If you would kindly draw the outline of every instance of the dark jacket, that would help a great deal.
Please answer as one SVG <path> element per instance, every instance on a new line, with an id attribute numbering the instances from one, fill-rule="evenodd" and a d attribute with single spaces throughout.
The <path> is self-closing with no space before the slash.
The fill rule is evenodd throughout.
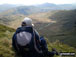
<path id="1" fill-rule="evenodd" d="M 17 51 L 20 51 L 21 53 L 20 49 L 23 49 L 17 44 L 16 37 L 17 39 L 16 34 L 23 31 L 25 31 L 31 33 L 32 37 L 32 39 L 29 45 L 29 47 L 30 51 L 28 52 L 33 52 L 30 54 L 34 53 L 33 54 L 37 53 L 37 52 L 34 47 L 34 37 L 37 45 L 37 47 L 40 51 L 41 49 L 40 44 L 40 40 L 38 32 L 35 30 L 31 27 L 25 27 L 27 26 L 23 27 L 19 27 L 14 34 L 12 40 L 12 44 L 13 48 Z M 34 34 L 33 31 L 33 29 L 34 30 Z M 34 36 L 35 33 L 35 38 Z"/>

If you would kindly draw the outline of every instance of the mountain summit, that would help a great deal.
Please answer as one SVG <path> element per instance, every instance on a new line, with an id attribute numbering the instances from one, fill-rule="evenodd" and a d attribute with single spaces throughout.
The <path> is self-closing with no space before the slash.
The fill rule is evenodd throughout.
<path id="1" fill-rule="evenodd" d="M 45 7 L 52 7 L 56 6 L 56 4 L 50 3 L 46 3 L 42 4 L 36 6 Z"/>

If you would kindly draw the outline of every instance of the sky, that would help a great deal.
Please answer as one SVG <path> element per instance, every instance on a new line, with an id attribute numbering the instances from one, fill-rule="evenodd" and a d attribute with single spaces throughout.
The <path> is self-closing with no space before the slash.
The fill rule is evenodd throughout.
<path id="1" fill-rule="evenodd" d="M 70 4 L 74 3 L 75 5 L 76 1 L 76 0 L 0 0 L 0 4 L 15 4 L 28 5 L 33 5 L 45 3 L 49 3 L 60 4 Z"/>

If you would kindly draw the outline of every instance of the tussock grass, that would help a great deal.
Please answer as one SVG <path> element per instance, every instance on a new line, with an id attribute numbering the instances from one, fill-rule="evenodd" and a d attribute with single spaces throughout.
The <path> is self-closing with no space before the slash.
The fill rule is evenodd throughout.
<path id="1" fill-rule="evenodd" d="M 14 29 L 7 27 L 3 25 L 0 25 L 0 57 L 21 57 L 17 55 L 16 54 L 13 48 L 12 49 L 12 44 L 10 43 L 12 43 L 11 39 L 12 41 L 12 36 L 15 31 Z M 74 50 L 74 48 L 69 46 L 62 43 L 58 40 L 52 43 L 51 44 L 47 38 L 45 38 L 47 42 L 49 51 L 51 51 L 52 48 L 56 48 L 57 50 L 57 51 L 61 52 L 59 51 L 70 52 L 75 52 L 76 50 L 75 48 Z M 56 56 L 54 57 L 60 57 L 58 56 L 54 55 Z"/>

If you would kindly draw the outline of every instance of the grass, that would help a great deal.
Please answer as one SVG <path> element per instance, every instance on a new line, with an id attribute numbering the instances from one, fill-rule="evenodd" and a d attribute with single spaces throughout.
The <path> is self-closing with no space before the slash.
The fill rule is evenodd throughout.
<path id="1" fill-rule="evenodd" d="M 14 29 L 7 27 L 3 25 L 0 25 L 0 57 L 21 57 L 17 55 L 16 54 L 14 50 L 13 50 L 12 46 L 11 42 L 12 44 L 12 36 L 15 31 Z M 51 44 L 47 38 L 46 39 L 48 46 L 49 51 L 51 51 L 52 48 L 56 48 L 58 52 L 59 51 L 60 53 L 60 51 L 65 52 L 76 52 L 76 49 L 67 45 L 62 43 L 58 40 L 52 43 Z M 56 56 L 54 57 L 60 57 L 58 56 L 54 55 Z"/>
<path id="2" fill-rule="evenodd" d="M 15 30 L 13 29 L 0 24 L 0 57 L 11 57 L 9 56 L 14 57 L 13 55 L 14 53 L 12 50 L 11 42 L 12 34 L 13 34 Z"/>

